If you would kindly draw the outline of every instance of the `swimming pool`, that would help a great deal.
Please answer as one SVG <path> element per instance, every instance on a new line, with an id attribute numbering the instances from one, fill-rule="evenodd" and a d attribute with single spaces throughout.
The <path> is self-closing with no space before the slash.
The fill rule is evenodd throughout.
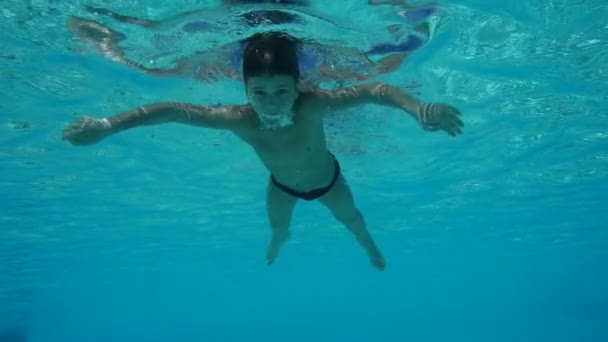
<path id="1" fill-rule="evenodd" d="M 405 61 L 397 71 L 379 77 L 428 99 L 453 103 L 462 109 L 466 132 L 458 138 L 423 131 L 400 113 L 371 106 L 336 114 L 326 121 L 330 148 L 336 155 L 388 263 L 385 273 L 376 272 L 348 233 L 317 203 L 299 203 L 294 214 L 292 237 L 275 265 L 268 267 L 263 258 L 269 235 L 262 198 L 268 175 L 250 150 L 230 134 L 175 125 L 153 126 L 118 135 L 91 147 L 77 148 L 61 141 L 61 129 L 84 112 L 100 116 L 161 99 L 202 103 L 232 103 L 246 100 L 238 80 L 204 83 L 191 78 L 157 78 L 107 60 L 79 45 L 66 25 L 68 15 L 88 16 L 83 6 L 103 3 L 5 0 L 0 11 L 0 73 L 1 190 L 0 215 L 0 341 L 230 341 L 234 340 L 345 341 L 604 341 L 608 339 L 607 214 L 608 131 L 606 91 L 608 83 L 606 4 L 602 1 L 556 1 L 511 3 L 475 0 L 444 2 L 433 19 L 430 41 Z M 393 37 L 385 28 L 400 22 L 392 7 L 369 7 L 362 1 L 351 0 L 329 4 L 314 0 L 308 9 L 296 9 L 309 23 L 286 28 L 319 40 L 364 49 L 376 41 Z M 165 17 L 217 3 L 181 0 L 169 6 L 158 0 L 145 2 L 121 1 L 111 10 L 150 18 Z M 143 61 L 158 40 L 140 28 L 92 16 L 128 35 L 127 54 Z M 162 41 L 195 50 L 197 42 L 218 46 L 255 30 L 255 26 L 206 37 Z"/>

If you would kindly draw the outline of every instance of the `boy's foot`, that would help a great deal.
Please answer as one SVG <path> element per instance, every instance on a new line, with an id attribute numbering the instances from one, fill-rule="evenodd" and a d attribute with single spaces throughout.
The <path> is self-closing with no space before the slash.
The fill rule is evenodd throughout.
<path id="1" fill-rule="evenodd" d="M 280 233 L 273 234 L 272 239 L 269 246 L 267 250 L 267 256 L 266 256 L 268 264 L 272 264 L 276 259 L 278 257 L 279 251 L 283 244 L 288 240 L 290 236 L 289 231 L 284 233 Z"/>
<path id="2" fill-rule="evenodd" d="M 384 270 L 386 266 L 386 262 L 382 255 L 378 254 L 374 255 L 370 255 L 370 261 L 374 267 L 380 271 L 384 271 Z"/>
<path id="3" fill-rule="evenodd" d="M 382 272 L 386 266 L 386 262 L 382 254 L 373 241 L 368 235 L 366 238 L 357 239 L 359 243 L 363 246 L 373 266 Z"/>

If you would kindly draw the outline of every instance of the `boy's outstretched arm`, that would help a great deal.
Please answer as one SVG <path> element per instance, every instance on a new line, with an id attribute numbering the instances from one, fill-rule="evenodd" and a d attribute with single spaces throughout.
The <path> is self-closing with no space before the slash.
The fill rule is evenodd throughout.
<path id="1" fill-rule="evenodd" d="M 313 95 L 314 106 L 322 115 L 366 104 L 376 104 L 400 109 L 409 113 L 412 117 L 418 121 L 425 130 L 433 131 L 442 130 L 452 136 L 455 136 L 462 133 L 463 124 L 460 118 L 461 113 L 455 107 L 445 104 L 423 102 L 393 86 L 382 83 L 372 83 L 334 90 L 322 91 L 316 91 Z"/>
<path id="2" fill-rule="evenodd" d="M 167 123 L 181 123 L 201 127 L 232 130 L 242 125 L 244 121 L 246 111 L 244 106 L 224 106 L 210 107 L 174 102 L 165 102 L 145 105 L 110 117 L 98 119 L 88 116 L 84 116 L 68 125 L 63 132 L 63 138 L 75 145 L 86 145 L 93 144 L 110 135 L 139 126 Z"/>

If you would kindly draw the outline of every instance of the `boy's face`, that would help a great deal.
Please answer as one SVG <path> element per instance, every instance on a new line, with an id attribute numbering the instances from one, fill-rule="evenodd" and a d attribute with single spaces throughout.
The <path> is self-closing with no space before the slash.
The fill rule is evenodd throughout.
<path id="1" fill-rule="evenodd" d="M 291 116 L 293 105 L 298 96 L 297 84 L 293 77 L 286 75 L 262 75 L 248 78 L 246 87 L 247 95 L 252 106 L 258 115 L 273 119 L 274 118 L 278 119 L 282 116 Z"/>

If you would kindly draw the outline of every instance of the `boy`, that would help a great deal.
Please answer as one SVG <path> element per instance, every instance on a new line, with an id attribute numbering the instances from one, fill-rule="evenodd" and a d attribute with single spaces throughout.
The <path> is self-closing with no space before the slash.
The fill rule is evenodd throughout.
<path id="1" fill-rule="evenodd" d="M 401 109 L 409 113 L 427 130 L 433 131 L 442 130 L 453 136 L 461 134 L 462 123 L 457 109 L 449 105 L 424 103 L 386 84 L 369 84 L 329 91 L 315 90 L 304 93 L 298 89 L 299 74 L 296 42 L 294 38 L 283 33 L 269 32 L 253 35 L 244 51 L 243 76 L 249 103 L 243 105 L 217 106 L 213 107 L 171 102 L 148 104 L 108 118 L 97 119 L 85 116 L 67 126 L 63 137 L 75 145 L 86 145 L 95 143 L 113 134 L 140 126 L 173 122 L 208 128 L 229 130 L 254 149 L 260 160 L 270 172 L 266 196 L 267 212 L 272 233 L 266 256 L 268 264 L 272 264 L 277 258 L 280 248 L 289 238 L 289 227 L 294 206 L 299 199 L 310 201 L 317 200 L 329 208 L 335 217 L 350 230 L 365 250 L 373 266 L 380 270 L 385 269 L 385 260 L 368 231 L 363 217 L 355 205 L 351 192 L 341 171 L 338 161 L 327 149 L 322 116 L 333 112 L 368 103 L 372 103 Z"/>

